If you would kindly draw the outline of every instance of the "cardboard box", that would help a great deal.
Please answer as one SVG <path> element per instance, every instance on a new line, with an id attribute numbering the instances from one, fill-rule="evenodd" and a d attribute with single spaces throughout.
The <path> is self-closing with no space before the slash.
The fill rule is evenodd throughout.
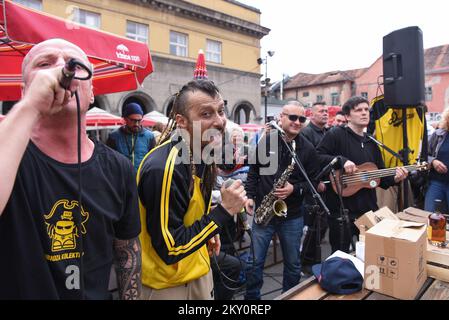
<path id="1" fill-rule="evenodd" d="M 425 224 L 388 219 L 384 219 L 378 223 L 367 231 L 365 235 L 365 288 L 400 299 L 414 299 L 427 278 L 426 259 L 427 237 Z"/>
<path id="2" fill-rule="evenodd" d="M 410 221 L 415 222 L 428 224 L 428 217 L 431 213 L 432 212 L 425 211 L 417 208 L 411 207 L 408 208 L 403 211 L 405 212 L 399 212 L 397 215 L 398 218 L 402 220 Z"/>
<path id="3" fill-rule="evenodd" d="M 398 220 L 400 219 L 387 207 L 384 207 L 374 212 L 370 211 L 367 212 L 356 220 L 355 219 L 354 223 L 358 228 L 360 232 L 361 235 L 364 235 L 366 231 L 384 219 L 389 218 L 387 219 Z"/>
<path id="4" fill-rule="evenodd" d="M 443 248 L 437 247 L 428 243 L 426 257 L 427 255 L 427 270 L 428 276 L 434 278 L 438 280 L 445 281 L 449 282 L 449 247 Z M 398 213 L 397 216 L 402 220 L 426 223 L 428 223 L 428 217 L 431 213 L 431 212 L 411 207 L 404 210 L 404 212 Z M 446 232 L 446 239 L 449 240 L 449 232 Z"/>

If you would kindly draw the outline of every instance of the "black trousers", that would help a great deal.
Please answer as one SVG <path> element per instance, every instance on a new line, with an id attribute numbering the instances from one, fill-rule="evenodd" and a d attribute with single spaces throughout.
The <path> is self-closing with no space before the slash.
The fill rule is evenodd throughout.
<path id="1" fill-rule="evenodd" d="M 304 237 L 301 253 L 301 261 L 302 265 L 312 265 L 321 262 L 321 254 L 317 254 L 317 234 L 316 232 L 319 227 L 320 237 L 320 246 L 328 228 L 328 216 L 324 213 L 318 215 L 306 213 L 308 222 L 308 229 Z"/>
<path id="2" fill-rule="evenodd" d="M 212 258 L 211 261 L 211 265 L 213 273 L 214 287 L 214 294 L 215 300 L 231 300 L 235 292 L 241 284 L 238 282 L 241 270 L 245 270 L 245 266 L 243 262 L 238 258 L 233 255 L 221 251 L 219 255 L 216 259 Z"/>
<path id="3" fill-rule="evenodd" d="M 328 216 L 320 207 L 318 212 L 311 212 L 310 208 L 314 201 L 309 194 L 305 198 L 305 202 L 303 209 L 305 225 L 308 225 L 308 230 L 305 235 L 301 253 L 301 263 L 304 265 L 312 265 L 321 262 L 321 256 L 316 247 L 321 244 L 322 240 L 323 240 L 328 229 Z M 323 200 L 330 211 L 331 212 L 335 211 L 337 206 L 336 201 L 332 196 L 333 191 L 328 186 L 325 192 L 320 194 Z M 320 233 L 320 242 L 317 246 L 317 237 L 316 231 L 319 227 Z"/>
<path id="4" fill-rule="evenodd" d="M 351 242 L 355 235 L 358 239 L 359 231 L 355 224 L 353 218 L 349 218 L 349 225 L 345 222 L 341 222 L 336 215 L 331 215 L 328 220 L 329 228 L 329 240 L 331 245 L 332 253 L 338 250 L 348 253 L 351 251 L 355 250 L 355 247 L 352 247 Z M 343 229 L 343 237 L 341 237 L 342 231 Z"/>

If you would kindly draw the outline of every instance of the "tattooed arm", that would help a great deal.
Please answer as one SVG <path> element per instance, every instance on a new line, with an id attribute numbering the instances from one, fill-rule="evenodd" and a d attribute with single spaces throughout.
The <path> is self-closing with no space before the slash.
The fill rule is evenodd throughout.
<path id="1" fill-rule="evenodd" d="M 139 298 L 141 291 L 141 248 L 139 238 L 135 238 L 130 240 L 124 240 L 114 239 L 114 257 L 119 293 L 119 299 L 124 300 L 136 300 Z"/>

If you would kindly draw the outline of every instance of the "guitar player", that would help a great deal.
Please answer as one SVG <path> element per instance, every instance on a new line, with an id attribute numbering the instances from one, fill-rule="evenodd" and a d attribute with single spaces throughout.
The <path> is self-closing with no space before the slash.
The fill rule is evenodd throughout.
<path id="1" fill-rule="evenodd" d="M 340 156 L 340 163 L 337 163 L 336 169 L 343 169 L 343 174 L 348 175 L 354 174 L 358 171 L 357 166 L 367 162 L 373 163 L 380 169 L 385 168 L 378 146 L 371 140 L 367 136 L 365 132 L 369 122 L 369 101 L 362 97 L 354 96 L 347 100 L 343 105 L 342 110 L 348 121 L 347 127 L 336 127 L 327 132 L 317 147 L 317 151 L 321 156 L 323 166 L 333 160 L 336 156 Z M 361 188 L 351 196 L 343 197 L 343 202 L 344 208 L 348 209 L 349 221 L 349 226 L 345 225 L 343 229 L 340 223 L 340 210 L 331 212 L 329 219 L 329 238 L 332 249 L 332 251 L 341 250 L 345 252 L 349 252 L 351 239 L 359 233 L 353 221 L 368 211 L 378 209 L 375 188 L 379 185 L 375 184 L 368 188 Z M 392 176 L 380 178 L 379 186 L 385 189 L 405 179 L 408 175 L 408 171 L 402 167 L 397 167 Z M 335 203 L 328 206 L 332 208 L 340 208 L 339 196 L 334 192 L 329 200 Z M 341 230 L 345 230 L 342 239 L 340 236 Z"/>

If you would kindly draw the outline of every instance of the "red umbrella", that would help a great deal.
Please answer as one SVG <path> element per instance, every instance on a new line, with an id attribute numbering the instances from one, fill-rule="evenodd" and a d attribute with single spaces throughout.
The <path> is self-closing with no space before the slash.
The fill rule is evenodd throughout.
<path id="1" fill-rule="evenodd" d="M 206 79 L 208 78 L 207 73 L 207 68 L 205 63 L 205 59 L 203 50 L 200 49 L 198 53 L 197 61 L 196 66 L 194 72 L 194 79 Z"/>
<path id="2" fill-rule="evenodd" d="M 245 132 L 256 132 L 263 128 L 263 125 L 247 123 L 248 124 L 241 124 L 240 126 L 243 130 Z"/>
<path id="3" fill-rule="evenodd" d="M 123 118 L 120 117 L 112 114 L 102 109 L 95 107 L 87 111 L 86 118 L 86 122 L 87 126 L 99 127 L 112 126 L 119 126 L 123 124 L 124 124 Z"/>
<path id="4" fill-rule="evenodd" d="M 153 70 L 150 53 L 147 45 L 143 43 L 79 25 L 69 21 L 21 6 L 6 0 L 0 2 L 0 101 L 20 100 L 21 72 L 21 66 L 23 58 L 33 45 L 51 38 L 62 38 L 77 45 L 85 51 L 94 67 L 93 86 L 96 95 L 136 89 Z"/>
<path id="5" fill-rule="evenodd" d="M 165 124 L 167 124 L 169 119 L 168 118 L 168 117 L 161 113 L 157 111 L 152 111 L 144 115 L 142 122 L 142 126 L 146 127 L 153 126 L 157 123 L 159 122 Z"/>
<path id="6" fill-rule="evenodd" d="M 146 127 L 151 127 L 155 125 L 156 123 L 156 121 L 146 118 L 143 118 L 141 122 L 141 126 Z"/>

